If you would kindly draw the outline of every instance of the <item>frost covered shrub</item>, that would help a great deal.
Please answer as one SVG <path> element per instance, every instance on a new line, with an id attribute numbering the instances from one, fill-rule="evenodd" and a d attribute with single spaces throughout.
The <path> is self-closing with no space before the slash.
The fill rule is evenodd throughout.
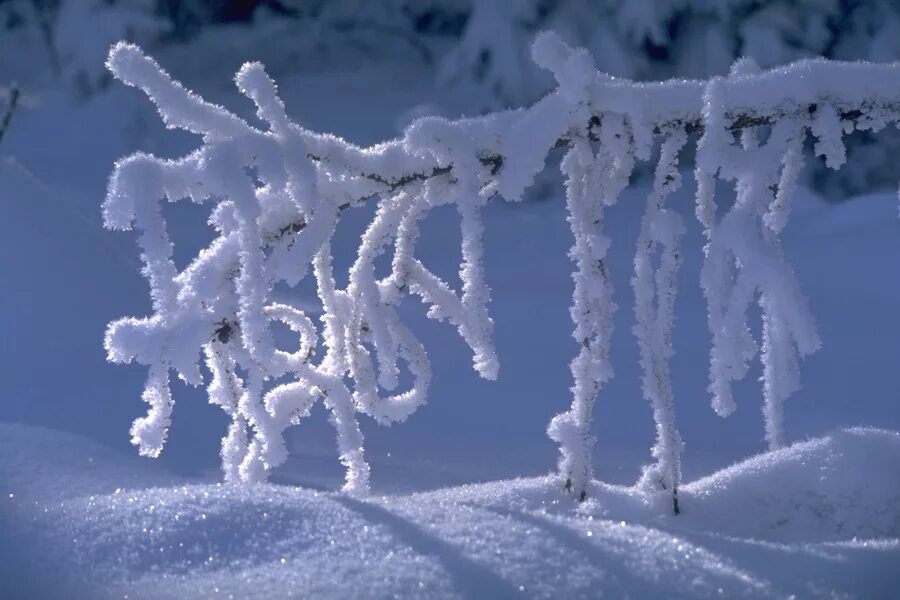
<path id="1" fill-rule="evenodd" d="M 145 455 L 157 456 L 164 444 L 173 402 L 169 390 L 169 370 L 174 369 L 188 383 L 199 384 L 202 378 L 197 361 L 201 351 L 212 375 L 210 399 L 234 419 L 222 447 L 223 467 L 228 480 L 257 481 L 286 458 L 281 431 L 308 413 L 312 403 L 321 398 L 331 412 L 350 491 L 368 487 L 368 471 L 355 411 L 365 412 L 383 424 L 406 419 L 425 399 L 431 375 L 427 356 L 419 340 L 400 320 L 394 307 L 404 295 L 416 294 L 429 304 L 431 317 L 452 322 L 473 349 L 475 369 L 485 377 L 496 377 L 498 365 L 490 338 L 492 324 L 485 310 L 488 296 L 481 268 L 480 165 L 470 135 L 443 121 L 424 121 L 411 128 L 407 140 L 370 149 L 358 149 L 335 137 L 312 134 L 288 121 L 274 85 L 259 64 L 246 64 L 235 78 L 241 90 L 257 104 L 259 117 L 271 125 L 265 132 L 185 91 L 134 46 L 119 44 L 110 52 L 109 65 L 115 75 L 151 94 L 167 124 L 204 135 L 204 146 L 183 160 L 165 161 L 139 154 L 120 161 L 112 177 L 104 214 L 106 226 L 125 230 L 136 225 L 154 304 L 154 316 L 144 319 L 127 318 L 111 324 L 105 340 L 111 361 L 137 361 L 151 366 L 145 397 L 151 411 L 132 427 L 133 440 Z M 430 208 L 448 203 L 456 204 L 463 219 L 463 291 L 458 294 L 413 256 L 419 221 Z M 210 220 L 221 236 L 182 272 L 177 273 L 159 202 L 164 198 L 215 203 Z M 376 195 L 383 196 L 376 218 L 367 231 L 345 289 L 336 289 L 331 267 L 331 238 L 341 211 Z M 300 308 L 271 302 L 272 287 L 281 280 L 294 285 L 307 275 L 311 264 L 325 312 L 320 331 Z M 271 326 L 277 320 L 301 336 L 301 350 L 290 354 L 274 348 Z M 377 281 L 373 262 L 389 246 L 394 248 L 391 276 Z M 398 392 L 398 362 L 403 360 L 415 380 L 409 389 Z M 405 178 L 407 170 L 429 170 L 444 176 Z M 293 381 L 266 389 L 267 381 L 291 374 Z M 315 357 L 319 334 L 325 349 L 324 357 Z"/>
<path id="2" fill-rule="evenodd" d="M 761 355 L 766 435 L 771 449 L 785 445 L 781 404 L 799 387 L 798 360 L 820 346 L 815 324 L 780 243 L 808 137 L 829 168 L 838 168 L 845 161 L 844 135 L 854 130 L 875 132 L 900 119 L 900 71 L 897 66 L 808 60 L 765 72 L 749 59 L 734 64 L 727 77 L 639 84 L 600 73 L 586 49 L 572 50 L 553 34 L 543 34 L 533 45 L 534 60 L 556 78 L 556 89 L 528 108 L 457 121 L 429 118 L 414 122 L 400 139 L 362 149 L 332 135 L 311 133 L 288 119 L 274 84 L 258 62 L 245 64 L 235 77 L 238 89 L 255 103 L 263 130 L 185 90 L 135 46 L 121 43 L 112 48 L 107 65 L 115 76 L 150 95 L 167 126 L 202 135 L 201 147 L 176 161 L 137 153 L 116 163 L 104 208 L 105 226 L 115 229 L 137 228 L 154 314 L 111 322 L 105 339 L 110 361 L 146 364 L 150 370 L 143 398 L 151 407 L 130 431 L 142 454 L 157 456 L 164 446 L 174 403 L 168 383 L 172 372 L 194 386 L 206 382 L 209 397 L 233 419 L 221 446 L 226 480 L 257 482 L 287 457 L 281 433 L 304 417 L 319 399 L 328 407 L 347 474 L 345 490 L 364 493 L 370 476 L 356 414 L 363 413 L 385 424 L 404 420 L 426 401 L 431 374 L 426 350 L 395 309 L 402 298 L 414 294 L 429 306 L 428 316 L 451 323 L 472 350 L 474 370 L 488 380 L 499 376 L 483 264 L 481 208 L 494 197 L 519 201 L 555 148 L 566 148 L 561 164 L 569 222 L 573 234 L 574 292 L 570 313 L 580 351 L 572 362 L 572 407 L 552 419 L 547 432 L 560 446 L 560 483 L 583 499 L 592 478 L 592 409 L 601 386 L 614 375 L 609 353 L 615 308 L 607 254 L 613 240 L 604 232 L 604 212 L 617 202 L 638 161 L 649 161 L 658 144 L 658 159 L 635 254 L 632 284 L 645 396 L 652 406 L 656 427 L 655 464 L 644 470 L 643 485 L 670 495 L 677 513 L 682 444 L 676 425 L 670 365 L 677 276 L 682 254 L 683 210 L 665 204 L 680 182 L 679 155 L 696 136 L 697 216 L 707 235 L 700 283 L 708 303 L 712 344 L 709 387 L 715 412 L 725 417 L 734 410 L 730 383 L 745 376 L 751 358 Z M 452 289 L 415 256 L 419 222 L 432 208 L 450 204 L 460 212 L 462 235 L 461 290 Z M 184 199 L 211 206 L 209 222 L 219 234 L 183 271 L 176 270 L 161 203 Z M 378 208 L 362 239 L 345 288 L 337 287 L 331 258 L 334 229 L 344 210 L 370 202 Z M 300 307 L 273 301 L 272 290 L 279 281 L 293 286 L 306 277 L 314 277 L 324 313 L 317 324 Z M 718 218 L 713 190 L 717 178 L 736 182 L 737 200 Z M 272 324 L 287 325 L 300 339 L 299 350 L 289 353 L 274 346 Z M 754 301 L 762 308 L 762 340 L 753 339 L 746 313 Z M 376 259 L 390 257 L 390 273 L 376 277 Z M 210 374 L 204 379 L 201 356 Z"/>

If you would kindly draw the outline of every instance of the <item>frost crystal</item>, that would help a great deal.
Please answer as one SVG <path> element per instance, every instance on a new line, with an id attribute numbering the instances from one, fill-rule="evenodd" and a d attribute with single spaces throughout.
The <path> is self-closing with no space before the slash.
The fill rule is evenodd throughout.
<path id="1" fill-rule="evenodd" d="M 429 118 L 413 122 L 402 138 L 366 149 L 303 129 L 287 117 L 276 87 L 260 64 L 245 64 L 236 76 L 237 87 L 255 103 L 263 130 L 185 90 L 137 47 L 122 42 L 111 49 L 107 66 L 118 79 L 142 90 L 154 101 L 165 124 L 203 136 L 200 148 L 175 161 L 137 153 L 118 162 L 110 180 L 103 221 L 110 229 L 135 229 L 153 304 L 153 315 L 111 322 L 105 340 L 109 361 L 149 366 L 144 399 L 151 408 L 130 431 L 141 453 L 154 457 L 163 449 L 174 403 L 168 384 L 171 371 L 193 386 L 204 382 L 199 359 L 205 356 L 209 398 L 232 419 L 220 451 L 226 481 L 258 482 L 287 457 L 282 433 L 322 400 L 334 425 L 348 491 L 365 493 L 369 477 L 357 412 L 386 424 L 405 420 L 426 401 L 432 373 L 425 347 L 401 319 L 396 307 L 408 294 L 420 297 L 431 318 L 451 323 L 472 350 L 474 371 L 491 380 L 499 375 L 483 258 L 483 206 L 496 195 L 519 201 L 555 147 L 569 147 L 562 162 L 575 271 L 571 316 L 579 351 L 572 363 L 572 407 L 553 419 L 547 432 L 561 446 L 560 475 L 567 488 L 583 499 L 592 480 L 593 408 L 600 387 L 614 375 L 610 354 L 615 305 L 607 256 L 612 241 L 604 231 L 604 215 L 627 185 L 637 160 L 649 160 L 660 138 L 659 158 L 636 249 L 632 285 L 644 391 L 656 423 L 655 464 L 645 470 L 644 484 L 671 494 L 677 513 L 682 443 L 676 427 L 670 365 L 683 221 L 677 209 L 664 201 L 682 183 L 677 159 L 694 131 L 703 131 L 696 151 L 697 215 L 707 238 L 701 284 L 707 300 L 712 341 L 710 383 L 714 410 L 724 417 L 735 410 L 730 383 L 744 376 L 759 347 L 748 324 L 748 310 L 755 300 L 763 311 L 761 350 L 767 439 L 773 448 L 785 445 L 781 404 L 799 387 L 798 359 L 820 346 L 816 327 L 781 245 L 807 135 L 831 168 L 845 161 L 842 136 L 855 128 L 876 130 L 898 120 L 900 85 L 896 67 L 812 60 L 761 73 L 749 60 L 736 63 L 728 77 L 640 84 L 599 74 L 586 50 L 571 50 L 553 34 L 541 34 L 532 49 L 535 61 L 554 75 L 558 88 L 531 107 L 457 121 Z M 461 290 L 454 290 L 415 256 L 420 221 L 433 207 L 453 204 L 461 216 Z M 164 200 L 207 204 L 217 237 L 179 273 L 161 209 Z M 336 286 L 331 243 L 342 212 L 370 200 L 378 202 L 375 214 L 362 239 L 345 288 Z M 324 313 L 316 324 L 301 307 L 272 300 L 276 283 L 294 284 L 313 276 Z M 713 191 L 718 178 L 735 182 L 737 199 L 719 219 Z M 272 327 L 279 322 L 299 338 L 299 349 L 291 353 L 276 347 Z M 374 265 L 387 253 L 390 272 L 379 279 Z"/>

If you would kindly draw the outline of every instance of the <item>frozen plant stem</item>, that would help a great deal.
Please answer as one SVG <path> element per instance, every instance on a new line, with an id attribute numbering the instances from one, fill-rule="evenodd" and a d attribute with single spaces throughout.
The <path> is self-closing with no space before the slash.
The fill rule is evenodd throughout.
<path id="1" fill-rule="evenodd" d="M 144 395 L 150 410 L 131 430 L 142 454 L 156 456 L 163 448 L 174 404 L 169 388 L 171 371 L 193 386 L 205 382 L 198 359 L 206 357 L 209 398 L 233 420 L 221 446 L 226 481 L 259 482 L 288 457 L 282 432 L 307 416 L 320 399 L 331 414 L 349 492 L 366 493 L 370 476 L 357 415 L 364 413 L 383 425 L 405 421 L 426 401 L 432 373 L 426 349 L 396 309 L 406 296 L 417 296 L 427 307 L 429 317 L 453 325 L 471 350 L 473 370 L 488 380 L 499 376 L 484 263 L 482 208 L 491 198 L 519 201 L 554 149 L 567 148 L 562 164 L 575 270 L 571 316 L 579 352 L 570 365 L 573 379 L 571 408 L 553 419 L 547 432 L 560 445 L 560 481 L 581 501 L 587 497 L 593 476 L 593 412 L 598 391 L 613 375 L 610 352 L 615 307 L 607 255 L 611 242 L 603 230 L 605 210 L 616 203 L 638 160 L 650 160 L 657 138 L 663 138 L 655 180 L 642 222 L 632 281 L 645 396 L 652 408 L 658 436 L 643 483 L 670 496 L 677 514 L 682 457 L 669 370 L 682 225 L 681 217 L 663 201 L 681 183 L 676 158 L 691 134 L 702 132 L 697 153 L 697 213 L 708 239 L 701 281 L 708 304 L 712 339 L 710 383 L 714 409 L 724 417 L 734 409 L 729 383 L 742 377 L 758 348 L 746 324 L 747 306 L 758 297 L 764 313 L 762 349 L 767 435 L 772 448 L 784 443 L 780 404 L 798 387 L 797 358 L 819 347 L 814 322 L 779 245 L 807 131 L 832 169 L 843 162 L 842 135 L 854 129 L 878 130 L 900 118 L 900 70 L 897 66 L 805 61 L 763 73 L 736 71 L 727 79 L 641 83 L 614 79 L 598 72 L 586 50 L 571 50 L 551 33 L 536 39 L 532 55 L 557 81 L 557 89 L 527 108 L 456 121 L 433 118 L 418 119 L 401 138 L 365 149 L 303 128 L 289 120 L 275 85 L 258 63 L 243 65 L 235 84 L 255 104 L 262 129 L 187 91 L 133 44 L 114 45 L 107 64 L 116 78 L 147 93 L 166 124 L 202 136 L 198 149 L 174 161 L 138 153 L 116 163 L 104 205 L 105 226 L 118 230 L 136 229 L 154 308 L 151 316 L 122 318 L 109 325 L 105 341 L 109 361 L 141 363 L 151 371 Z M 452 204 L 461 215 L 461 290 L 452 289 L 415 256 L 420 221 L 432 208 Z M 211 206 L 209 221 L 218 235 L 183 271 L 177 271 L 161 203 L 186 199 Z M 344 210 L 377 201 L 376 215 L 363 236 L 345 288 L 336 286 L 331 258 L 334 230 Z M 280 282 L 295 286 L 312 271 L 323 311 L 316 322 L 301 307 L 273 301 L 272 292 Z M 717 221 L 713 192 L 717 178 L 735 180 L 739 200 Z M 274 345 L 273 323 L 285 324 L 301 341 L 298 351 L 288 353 Z M 391 272 L 377 278 L 375 262 L 388 253 Z M 772 126 L 765 145 L 754 143 L 760 126 Z"/>
<path id="2" fill-rule="evenodd" d="M 818 349 L 820 342 L 815 323 L 795 276 L 781 249 L 780 234 L 786 224 L 790 200 L 801 165 L 803 140 L 809 127 L 818 140 L 816 151 L 825 154 L 827 165 L 834 167 L 842 161 L 844 151 L 841 139 L 845 129 L 833 111 L 823 107 L 818 113 L 783 119 L 773 126 L 766 142 L 760 145 L 756 129 L 745 129 L 738 141 L 724 127 L 728 79 L 714 78 L 707 86 L 704 109 L 705 129 L 698 146 L 697 169 L 706 177 L 714 175 L 735 181 L 736 201 L 719 222 L 704 221 L 709 241 L 701 274 L 701 282 L 709 309 L 709 324 L 713 339 L 710 361 L 710 389 L 714 411 L 726 417 L 736 409 L 731 390 L 731 381 L 743 378 L 759 348 L 750 331 L 747 312 L 757 295 L 763 314 L 762 348 L 764 412 L 769 449 L 777 449 L 785 443 L 783 428 L 783 403 L 799 386 L 799 358 Z M 698 191 L 698 215 L 703 213 L 699 205 L 712 202 Z"/>
<path id="3" fill-rule="evenodd" d="M 672 345 L 672 330 L 674 323 L 674 306 L 677 293 L 677 271 L 681 261 L 680 241 L 685 229 L 680 215 L 664 207 L 664 199 L 680 186 L 681 180 L 678 168 L 678 154 L 688 140 L 684 131 L 676 129 L 662 143 L 652 191 L 648 198 L 637 243 L 632 284 L 635 296 L 635 324 L 634 331 L 639 347 L 643 372 L 642 383 L 643 394 L 650 403 L 656 428 L 656 442 L 652 449 L 656 464 L 647 468 L 644 482 L 652 488 L 664 490 L 671 494 L 674 514 L 679 514 L 678 491 L 681 480 L 681 439 L 676 426 L 674 398 L 671 381 L 669 361 L 674 352 Z M 659 266 L 654 270 L 652 257 L 658 249 L 660 254 Z"/>

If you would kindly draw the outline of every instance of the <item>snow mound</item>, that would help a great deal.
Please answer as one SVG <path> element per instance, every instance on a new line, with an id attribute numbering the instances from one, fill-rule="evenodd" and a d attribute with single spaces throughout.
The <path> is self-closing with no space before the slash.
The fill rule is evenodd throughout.
<path id="1" fill-rule="evenodd" d="M 900 432 L 851 428 L 750 459 L 682 487 L 682 515 L 671 516 L 666 496 L 594 482 L 588 502 L 576 503 L 552 477 L 510 480 L 410 494 L 367 498 L 274 485 L 191 485 L 125 490 L 46 502 L 22 521 L 38 533 L 35 548 L 71 598 L 74 590 L 84 590 L 84 597 L 174 598 L 401 597 L 733 597 L 834 596 L 886 597 L 900 582 L 894 565 L 900 558 L 900 484 L 895 476 L 900 465 Z M 86 469 L 73 455 L 72 477 L 88 479 L 100 473 Z M 18 433 L 30 437 L 32 428 L 4 427 L 8 450 Z M 45 473 L 53 477 L 60 471 L 51 466 Z"/>
<path id="2" fill-rule="evenodd" d="M 684 486 L 685 519 L 715 531 L 770 540 L 815 541 L 881 537 L 900 537 L 900 439 L 900 433 L 872 428 L 845 429 L 780 450 L 757 456 Z"/>
<path id="3" fill-rule="evenodd" d="M 127 492 L 66 502 L 47 517 L 48 529 L 60 533 L 51 545 L 72 558 L 71 571 L 79 583 L 134 597 L 282 597 L 514 597 L 594 596 L 598 589 L 618 597 L 634 594 L 650 596 L 671 591 L 685 595 L 760 596 L 769 591 L 768 583 L 727 559 L 665 532 L 643 526 L 531 509 L 505 508 L 468 502 L 465 488 L 429 495 L 361 500 L 349 496 L 261 484 L 257 487 L 204 485 Z M 547 480 L 493 484 L 512 493 L 541 489 L 548 499 L 554 495 Z"/>
<path id="4" fill-rule="evenodd" d="M 132 455 L 125 455 L 85 437 L 47 428 L 18 424 L 0 423 L 0 493 L 20 503 L 43 503 L 50 499 L 57 501 L 92 494 L 104 494 L 120 489 L 174 485 L 182 482 L 180 478 L 162 469 L 159 465 Z"/>

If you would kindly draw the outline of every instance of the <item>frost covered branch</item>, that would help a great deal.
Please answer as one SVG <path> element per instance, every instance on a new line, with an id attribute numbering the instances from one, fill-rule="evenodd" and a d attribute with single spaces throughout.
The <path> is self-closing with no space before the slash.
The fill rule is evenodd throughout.
<path id="1" fill-rule="evenodd" d="M 897 66 L 805 61 L 763 73 L 741 61 L 727 78 L 641 84 L 599 74 L 586 50 L 570 50 L 553 34 L 544 34 L 534 44 L 534 59 L 556 77 L 556 90 L 528 108 L 454 121 L 427 117 L 412 124 L 402 138 L 364 149 L 332 135 L 310 132 L 288 119 L 274 83 L 259 64 L 246 63 L 236 75 L 237 88 L 255 104 L 262 129 L 184 89 L 136 46 L 120 43 L 112 48 L 107 66 L 117 78 L 144 91 L 155 102 L 166 125 L 203 136 L 200 148 L 176 161 L 137 154 L 117 162 L 104 207 L 105 224 L 112 229 L 136 229 L 153 302 L 152 316 L 116 320 L 107 329 L 106 346 L 111 362 L 137 362 L 150 368 L 144 399 L 151 409 L 132 426 L 133 441 L 146 455 L 157 456 L 164 445 L 174 402 L 168 386 L 171 371 L 193 386 L 204 382 L 199 358 L 206 360 L 209 398 L 232 419 L 221 452 L 226 480 L 256 482 L 286 458 L 282 431 L 306 416 L 319 399 L 331 413 L 349 491 L 367 491 L 369 474 L 357 412 L 386 424 L 405 420 L 426 401 L 432 373 L 425 347 L 401 319 L 396 307 L 405 296 L 415 295 L 429 307 L 428 316 L 452 324 L 473 352 L 473 369 L 488 380 L 499 376 L 483 261 L 482 207 L 494 196 L 519 201 L 554 149 L 567 148 L 562 165 L 575 268 L 572 316 L 579 353 L 570 365 L 574 381 L 572 407 L 552 420 L 547 433 L 561 445 L 560 478 L 577 497 L 585 498 L 592 477 L 593 407 L 600 387 L 614 375 L 609 354 L 615 307 L 607 254 L 611 241 L 603 230 L 604 214 L 628 184 L 636 160 L 650 160 L 657 139 L 662 139 L 652 192 L 648 198 L 634 262 L 635 328 L 644 372 L 643 393 L 651 405 L 657 428 L 656 464 L 645 469 L 644 484 L 670 495 L 677 514 L 682 455 L 669 368 L 683 218 L 664 201 L 681 183 L 677 157 L 692 133 L 702 133 L 697 149 L 697 214 L 708 238 L 701 281 L 707 300 L 713 344 L 710 377 L 714 409 L 724 416 L 734 409 L 729 383 L 742 377 L 757 349 L 745 316 L 754 299 L 763 311 L 762 353 L 767 437 L 772 448 L 784 444 L 780 405 L 799 386 L 797 358 L 819 347 L 814 321 L 779 245 L 807 136 L 832 169 L 844 162 L 843 135 L 855 129 L 877 130 L 900 119 L 900 70 Z M 461 215 L 461 290 L 454 290 L 415 256 L 420 221 L 432 208 L 453 204 Z M 161 202 L 186 199 L 211 206 L 209 221 L 219 235 L 181 272 L 176 269 Z M 377 202 L 376 214 L 363 236 L 345 288 L 336 286 L 331 242 L 342 211 L 369 201 Z M 318 324 L 297 306 L 274 302 L 271 293 L 279 281 L 292 285 L 312 276 L 324 311 Z M 736 181 L 737 202 L 718 220 L 713 192 L 716 178 Z M 296 352 L 276 348 L 271 325 L 284 324 L 301 340 Z M 383 254 L 390 258 L 390 272 L 379 279 L 374 265 Z"/>
<path id="2" fill-rule="evenodd" d="M 900 117 L 900 86 L 897 82 L 896 66 L 811 59 L 801 61 L 767 72 L 730 80 L 730 93 L 736 100 L 725 113 L 724 126 L 730 132 L 737 134 L 745 130 L 772 125 L 785 119 L 815 119 L 818 114 L 834 114 L 847 132 L 877 130 Z M 631 122 L 639 123 L 654 136 L 664 135 L 668 131 L 679 129 L 690 135 L 702 135 L 704 131 L 703 106 L 706 81 L 680 80 L 657 83 L 639 83 L 598 75 L 590 87 L 590 115 L 584 124 L 572 124 L 579 129 L 586 127 L 592 140 L 597 140 L 596 131 L 607 113 L 626 115 Z M 449 173 L 450 165 L 426 170 L 402 173 L 389 178 L 375 172 L 360 172 L 360 176 L 383 186 L 383 192 L 393 192 L 405 186 Z M 507 159 L 503 153 L 492 152 L 487 147 L 479 150 L 479 160 L 496 174 Z M 572 142 L 571 136 L 564 132 L 553 142 L 552 149 L 568 147 Z M 558 91 L 541 101 L 551 105 L 562 100 L 549 101 Z M 310 155 L 314 161 L 328 161 L 329 157 Z M 861 88 L 852 91 L 855 82 L 863 83 Z M 763 98 L 767 101 L 755 103 L 753 98 Z M 355 199 L 363 202 L 373 195 Z M 552 108 L 546 105 L 545 112 L 550 113 Z M 386 147 L 376 145 L 372 150 Z M 495 114 L 483 120 L 496 118 Z"/>
<path id="3" fill-rule="evenodd" d="M 144 454 L 156 456 L 164 445 L 173 403 L 169 388 L 170 369 L 195 386 L 203 381 L 197 359 L 204 353 L 211 376 L 210 399 L 233 418 L 222 448 L 223 467 L 227 480 L 258 481 L 287 457 L 281 432 L 307 414 L 313 402 L 321 398 L 332 415 L 342 460 L 347 468 L 346 490 L 364 492 L 368 486 L 368 471 L 355 412 L 363 412 L 384 423 L 404 420 L 424 402 L 431 376 L 426 352 L 414 334 L 401 322 L 395 308 L 404 295 L 415 294 L 430 306 L 429 316 L 453 322 L 474 352 L 474 367 L 483 377 L 496 378 L 498 365 L 491 341 L 492 324 L 487 312 L 488 294 L 481 267 L 480 181 L 477 172 L 480 161 L 446 122 L 423 123 L 407 143 L 415 151 L 389 151 L 381 158 L 438 169 L 453 162 L 460 165 L 417 185 L 389 194 L 390 170 L 379 171 L 380 180 L 348 173 L 367 153 L 336 138 L 308 133 L 288 120 L 274 84 L 257 63 L 243 66 L 236 79 L 239 89 L 253 101 L 268 130 L 263 131 L 187 92 L 134 46 L 119 43 L 110 53 L 109 68 L 124 81 L 141 87 L 155 100 L 166 123 L 204 136 L 204 146 L 182 160 L 166 161 L 138 153 L 117 163 L 103 212 L 108 228 L 137 229 L 155 314 L 147 319 L 125 318 L 110 324 L 105 341 L 111 361 L 145 363 L 151 370 L 144 396 L 151 410 L 132 427 L 133 440 Z M 458 294 L 414 257 L 418 221 L 431 207 L 456 203 L 462 215 L 463 242 L 462 289 Z M 160 201 L 184 199 L 213 204 L 210 221 L 220 236 L 180 273 L 175 268 Z M 365 235 L 346 290 L 336 289 L 331 267 L 331 240 L 339 214 L 347 205 L 347 192 L 380 195 L 379 212 Z M 300 308 L 271 302 L 271 291 L 279 280 L 294 285 L 306 276 L 311 264 L 324 310 L 321 332 Z M 277 321 L 285 324 L 301 338 L 301 350 L 290 354 L 275 348 L 270 325 Z M 389 247 L 393 248 L 392 273 L 382 280 L 374 277 L 374 260 Z M 343 157 L 347 172 L 330 171 L 309 156 Z M 398 392 L 401 361 L 413 377 L 409 389 Z M 436 137 L 457 142 L 445 147 L 432 143 Z M 320 334 L 325 355 L 316 361 Z"/>

